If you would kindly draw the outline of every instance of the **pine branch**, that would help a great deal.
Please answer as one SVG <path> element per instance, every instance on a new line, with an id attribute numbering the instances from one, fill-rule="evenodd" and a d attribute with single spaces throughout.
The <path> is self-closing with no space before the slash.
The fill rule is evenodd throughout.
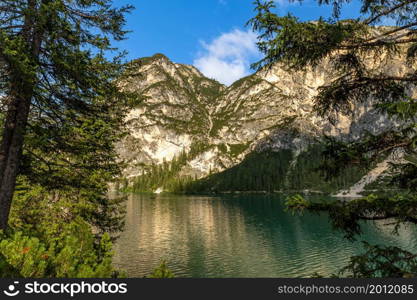
<path id="1" fill-rule="evenodd" d="M 365 24 L 369 25 L 376 21 L 380 18 L 384 16 L 386 16 L 403 7 L 413 3 L 417 3 L 417 1 L 415 0 L 407 0 L 405 1 L 400 3 L 394 6 L 389 8 L 378 14 L 364 21 Z"/>

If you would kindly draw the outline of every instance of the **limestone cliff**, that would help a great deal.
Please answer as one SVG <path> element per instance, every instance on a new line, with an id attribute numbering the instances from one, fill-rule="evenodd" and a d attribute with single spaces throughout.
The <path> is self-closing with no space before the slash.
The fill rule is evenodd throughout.
<path id="1" fill-rule="evenodd" d="M 328 83 L 337 76 L 332 65 L 332 61 L 327 61 L 317 67 L 302 71 L 289 71 L 277 64 L 272 68 L 241 79 L 228 87 L 204 76 L 195 67 L 171 62 L 166 56 L 159 54 L 155 56 L 136 60 L 130 63 L 130 79 L 123 82 L 123 88 L 135 91 L 142 95 L 130 112 L 126 119 L 130 133 L 118 146 L 120 156 L 128 165 L 123 175 L 131 184 L 138 177 L 149 173 L 158 165 L 167 164 L 174 159 L 176 166 L 170 176 L 198 179 L 229 169 L 239 164 L 253 152 L 277 152 L 288 149 L 292 153 L 287 173 L 296 162 L 298 155 L 325 134 L 336 136 L 342 139 L 358 139 L 365 131 L 378 132 L 395 125 L 374 110 L 371 98 L 353 109 L 353 115 L 336 115 L 336 123 L 329 122 L 327 118 L 319 117 L 313 110 L 313 99 L 318 92 L 318 88 Z M 369 59 L 367 63 L 374 66 L 375 72 L 398 74 L 405 72 L 405 65 L 400 58 L 381 58 L 378 62 Z"/>

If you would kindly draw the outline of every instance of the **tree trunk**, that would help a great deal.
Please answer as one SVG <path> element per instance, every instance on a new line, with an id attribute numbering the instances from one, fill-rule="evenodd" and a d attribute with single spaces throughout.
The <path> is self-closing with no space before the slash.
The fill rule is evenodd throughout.
<path id="1" fill-rule="evenodd" d="M 11 143 L 13 135 L 16 117 L 18 109 L 18 105 L 17 98 L 13 97 L 12 99 L 8 98 L 9 102 L 7 105 L 7 111 L 3 131 L 2 141 L 0 147 L 0 183 L 1 183 L 6 166 L 8 155 L 9 150 Z"/>
<path id="2" fill-rule="evenodd" d="M 12 85 L 9 106 L 4 126 L 3 138 L 0 147 L 0 229 L 7 229 L 10 210 L 20 164 L 23 148 L 24 138 L 28 121 L 31 103 L 35 88 L 36 76 L 30 79 L 26 78 L 26 74 L 22 74 L 18 66 L 15 70 L 12 64 L 11 68 L 12 78 L 11 83 Z M 30 51 L 28 56 L 29 60 L 35 63 L 38 61 L 42 39 L 43 31 L 40 26 L 35 26 L 37 21 L 37 0 L 27 0 L 27 13 L 25 17 L 23 29 L 21 33 L 24 38 Z M 33 67 L 29 63 L 27 67 Z"/>
<path id="3" fill-rule="evenodd" d="M 30 96 L 21 99 L 17 98 L 12 99 L 12 103 L 14 106 L 8 113 L 6 120 L 1 148 L 2 153 L 0 166 L 2 173 L 0 173 L 0 229 L 6 229 L 16 182 L 16 178 L 18 174 L 22 151 L 25 132 L 30 108 L 31 98 Z"/>

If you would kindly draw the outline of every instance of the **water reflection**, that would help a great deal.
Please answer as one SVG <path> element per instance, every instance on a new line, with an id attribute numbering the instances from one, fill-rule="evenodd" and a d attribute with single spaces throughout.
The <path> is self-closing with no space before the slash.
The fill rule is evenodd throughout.
<path id="1" fill-rule="evenodd" d="M 350 256 L 361 252 L 362 248 L 361 243 L 351 243 L 345 240 L 341 234 L 333 232 L 325 215 L 314 215 L 294 216 L 284 211 L 282 201 L 279 196 L 242 196 L 214 197 L 162 196 L 152 197 L 141 195 L 131 195 L 127 203 L 126 229 L 115 247 L 116 254 L 115 261 L 116 266 L 125 270 L 132 277 L 141 277 L 150 273 L 162 259 L 166 259 L 170 268 L 179 277 L 289 277 L 308 276 L 315 272 L 327 275 L 335 272 L 346 263 Z M 399 236 L 393 237 L 388 228 L 368 225 L 365 229 L 363 239 L 376 244 L 395 245 L 409 250 L 417 249 L 416 227 L 402 228 Z"/>

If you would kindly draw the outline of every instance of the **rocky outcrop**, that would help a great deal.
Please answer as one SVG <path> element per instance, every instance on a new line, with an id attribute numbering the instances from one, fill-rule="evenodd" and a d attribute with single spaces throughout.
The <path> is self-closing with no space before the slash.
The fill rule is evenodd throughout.
<path id="1" fill-rule="evenodd" d="M 283 149 L 291 149 L 297 155 L 325 134 L 349 140 L 358 139 L 366 131 L 377 132 L 396 125 L 373 109 L 372 98 L 353 108 L 353 115 L 337 115 L 333 124 L 313 111 L 314 99 L 318 92 L 318 88 L 329 83 L 337 76 L 332 65 L 332 61 L 327 61 L 317 67 L 302 71 L 289 71 L 277 64 L 272 68 L 241 79 L 228 87 L 204 76 L 195 67 L 171 62 L 166 56 L 158 54 L 152 57 L 139 59 L 130 63 L 129 79 L 122 82 L 123 89 L 139 92 L 141 96 L 126 118 L 130 134 L 119 143 L 118 148 L 121 158 L 129 165 L 124 171 L 124 177 L 132 181 L 136 177 L 149 172 L 149 166 L 161 164 L 185 154 L 187 159 L 182 164 L 177 176 L 191 176 L 199 178 L 228 169 L 242 162 L 247 155 L 254 151 L 279 151 Z M 394 75 L 405 72 L 405 66 L 400 58 L 382 58 L 377 62 L 369 60 L 369 64 L 375 67 L 376 72 L 386 72 Z"/>

